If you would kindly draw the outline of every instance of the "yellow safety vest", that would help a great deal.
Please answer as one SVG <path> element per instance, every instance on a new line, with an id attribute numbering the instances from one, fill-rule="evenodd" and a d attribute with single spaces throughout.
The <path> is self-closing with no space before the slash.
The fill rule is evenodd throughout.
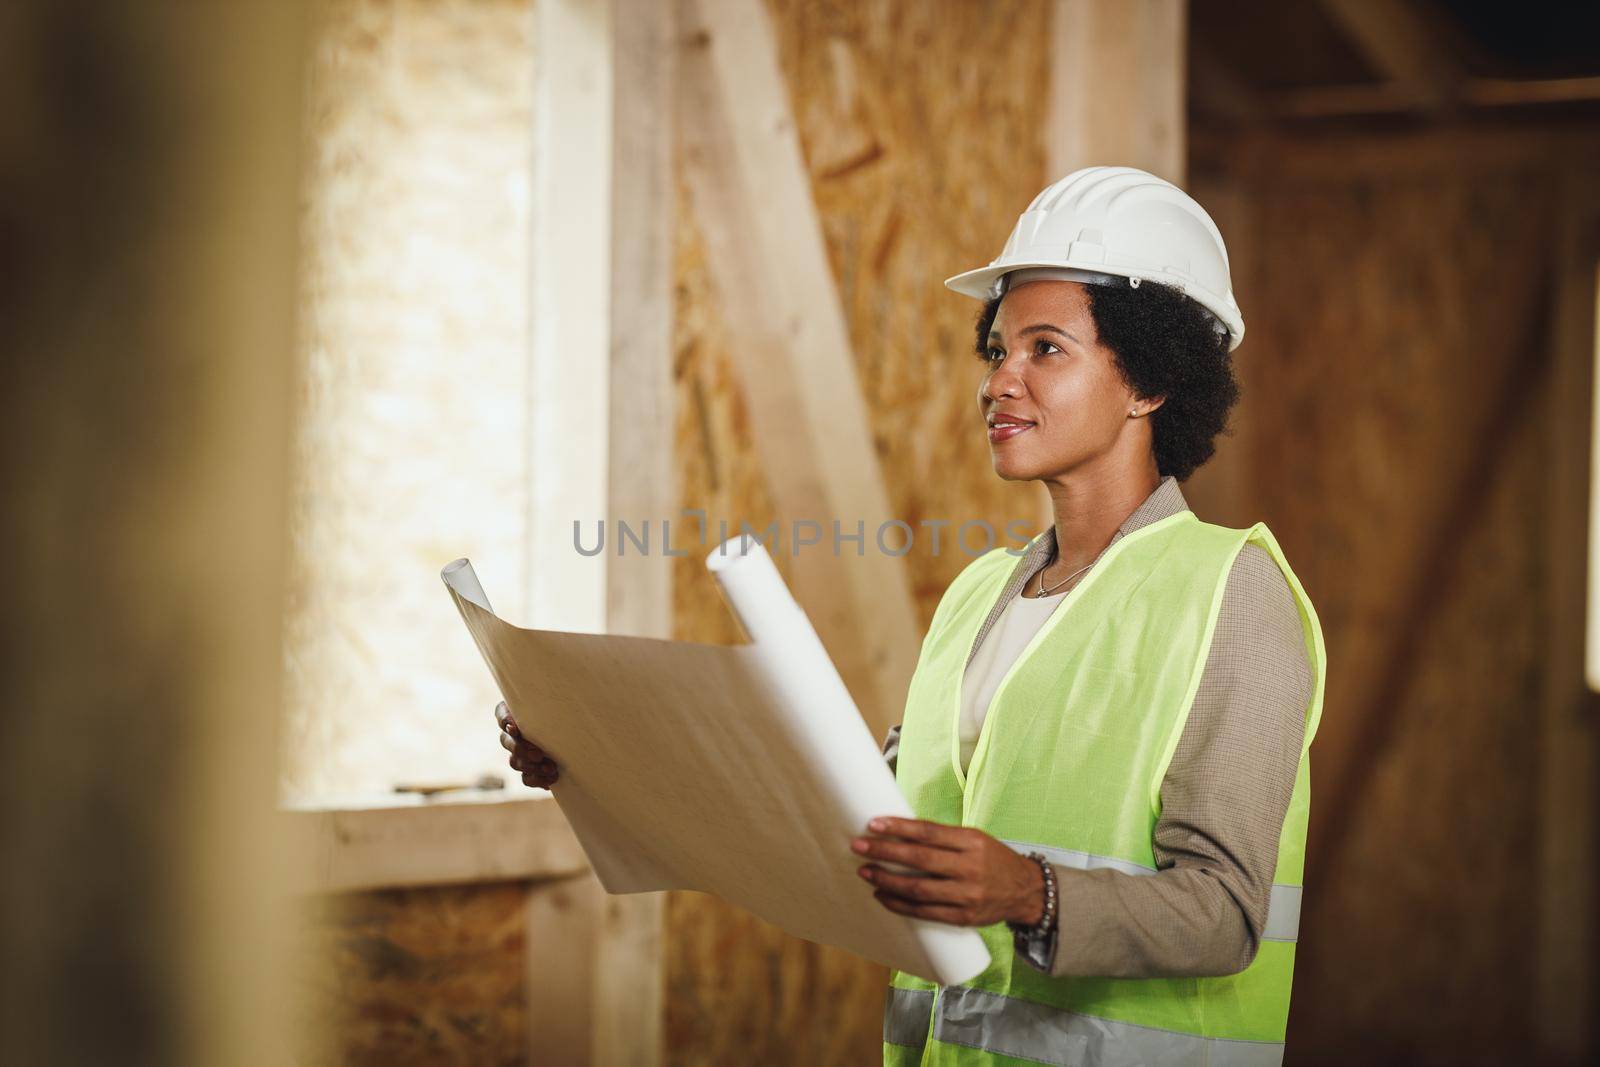
<path id="1" fill-rule="evenodd" d="M 1085 869 L 1108 867 L 1133 875 L 1156 874 L 1151 837 L 1161 809 L 1160 788 L 1199 685 L 1231 565 L 1244 545 L 1254 541 L 1273 556 L 1296 596 L 1315 682 L 1296 781 L 1281 834 L 1265 936 L 1251 965 L 1235 975 L 1191 978 L 1054 978 L 1018 958 L 1009 928 L 1002 922 L 978 929 L 990 948 L 991 966 L 963 986 L 943 986 L 893 970 L 884 1017 L 885 1065 L 1055 1064 L 1076 1066 L 1278 1064 L 1283 1053 L 1298 925 L 1310 793 L 1308 752 L 1321 714 L 1325 672 L 1324 642 L 1313 606 L 1270 531 L 1260 522 L 1245 531 L 1207 523 L 1185 509 L 1120 537 L 1057 607 L 1003 678 L 989 708 L 966 774 L 962 772 L 957 728 L 962 677 L 974 640 L 1014 569 L 1017 557 L 997 548 L 973 561 L 951 583 L 934 614 L 908 694 L 897 759 L 897 782 L 918 818 L 982 829 L 1018 851 L 1039 850 L 1054 862 Z M 1071 938 L 1072 915 L 1063 915 L 1061 938 Z"/>

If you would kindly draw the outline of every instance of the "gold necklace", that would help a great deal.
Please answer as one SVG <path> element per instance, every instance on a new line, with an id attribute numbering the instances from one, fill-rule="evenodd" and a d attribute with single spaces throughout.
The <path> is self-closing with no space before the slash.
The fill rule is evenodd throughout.
<path id="1" fill-rule="evenodd" d="M 1070 575 L 1046 591 L 1044 584 L 1044 572 L 1058 557 L 1058 553 L 1053 546 L 1050 560 L 1038 571 L 1039 583 L 1039 597 L 1044 597 L 1065 585 L 1078 575 L 1091 568 L 1104 553 L 1104 549 L 1089 564 Z"/>

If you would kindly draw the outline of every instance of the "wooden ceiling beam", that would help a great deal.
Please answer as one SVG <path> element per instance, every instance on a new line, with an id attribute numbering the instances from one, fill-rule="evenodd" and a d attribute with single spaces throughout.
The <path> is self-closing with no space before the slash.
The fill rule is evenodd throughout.
<path id="1" fill-rule="evenodd" d="M 1455 58 L 1454 39 L 1423 7 L 1409 0 L 1322 0 L 1322 6 L 1412 110 L 1435 113 L 1452 109 L 1458 103 L 1459 89 L 1466 75 Z"/>
<path id="2" fill-rule="evenodd" d="M 1236 122 L 1313 119 L 1412 113 L 1418 110 L 1418 101 L 1404 89 L 1392 82 L 1323 86 L 1256 94 L 1236 81 L 1231 87 L 1218 84 L 1215 60 L 1208 60 L 1205 65 L 1196 57 L 1194 88 L 1204 110 L 1218 117 Z M 1600 101 L 1600 76 L 1553 79 L 1521 80 L 1495 78 L 1469 78 L 1460 83 L 1454 99 L 1461 107 L 1481 109 Z"/>
<path id="3" fill-rule="evenodd" d="M 1392 82 L 1314 87 L 1278 92 L 1267 98 L 1266 109 L 1273 118 L 1290 120 L 1341 117 L 1374 114 L 1401 114 L 1418 111 L 1418 101 L 1409 93 Z"/>
<path id="4" fill-rule="evenodd" d="M 1600 100 L 1600 77 L 1571 77 L 1566 78 L 1523 80 L 1488 78 L 1469 79 L 1464 85 L 1463 100 L 1470 105 L 1484 107 L 1578 102 Z"/>

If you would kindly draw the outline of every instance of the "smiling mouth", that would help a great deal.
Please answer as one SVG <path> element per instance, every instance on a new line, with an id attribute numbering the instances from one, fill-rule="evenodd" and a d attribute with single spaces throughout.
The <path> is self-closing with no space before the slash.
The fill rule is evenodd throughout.
<path id="1" fill-rule="evenodd" d="M 1009 440 L 1033 428 L 1034 424 L 1029 422 L 1005 420 L 993 423 L 988 426 L 988 438 L 992 444 Z"/>

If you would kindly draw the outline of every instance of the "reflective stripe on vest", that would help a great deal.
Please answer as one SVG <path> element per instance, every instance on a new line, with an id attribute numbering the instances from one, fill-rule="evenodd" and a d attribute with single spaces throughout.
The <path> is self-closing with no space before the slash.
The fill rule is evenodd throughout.
<path id="1" fill-rule="evenodd" d="M 1217 1067 L 1276 1067 L 1282 1062 L 1285 1044 L 1198 1036 L 1104 1019 L 966 987 L 949 986 L 938 991 L 938 1012 L 932 1023 L 933 1038 L 941 1042 L 1061 1067 L 1095 1064 L 1099 1067 L 1136 1067 L 1157 1063 L 1171 1067 L 1190 1064 Z M 929 1013 L 934 1009 L 935 992 L 891 988 L 885 1013 L 884 1042 L 921 1049 L 928 1032 Z"/>
<path id="2" fill-rule="evenodd" d="M 1054 864 L 1085 870 L 1108 868 L 1130 875 L 1146 876 L 1157 874 L 1157 869 L 1113 857 L 1097 856 L 1085 852 L 1001 838 L 1003 843 L 1022 854 L 1037 851 Z M 1301 907 L 1302 886 L 1275 884 L 1271 887 L 1268 913 L 1262 937 L 1266 940 L 1294 942 L 1297 938 Z"/>
<path id="3" fill-rule="evenodd" d="M 933 990 L 910 990 L 890 987 L 883 1018 L 883 1039 L 885 1043 L 921 1048 L 925 1043 L 935 996 Z"/>

